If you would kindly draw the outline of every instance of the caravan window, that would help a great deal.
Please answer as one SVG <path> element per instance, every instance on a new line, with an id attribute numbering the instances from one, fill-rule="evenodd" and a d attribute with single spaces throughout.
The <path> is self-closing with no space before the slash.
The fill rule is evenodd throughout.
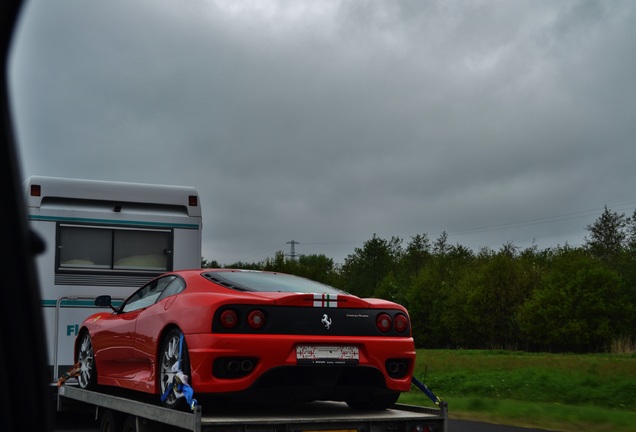
<path id="1" fill-rule="evenodd" d="M 150 230 L 60 225 L 58 236 L 58 269 L 94 269 L 160 271 L 167 271 L 172 269 L 171 248 L 172 230 Z"/>

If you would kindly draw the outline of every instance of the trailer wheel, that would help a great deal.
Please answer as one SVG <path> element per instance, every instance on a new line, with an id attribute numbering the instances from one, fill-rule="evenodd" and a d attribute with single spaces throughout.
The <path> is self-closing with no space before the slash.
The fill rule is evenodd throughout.
<path id="1" fill-rule="evenodd" d="M 80 365 L 78 378 L 79 386 L 83 389 L 95 388 L 97 381 L 97 372 L 94 360 L 94 352 L 91 337 L 87 331 L 83 331 L 80 337 L 80 341 L 77 347 L 77 351 L 76 355 L 77 361 Z"/>
<path id="2" fill-rule="evenodd" d="M 190 385 L 191 375 L 189 357 L 187 347 L 182 332 L 178 329 L 172 329 L 166 336 L 163 341 L 159 359 L 160 367 L 160 375 L 159 375 L 161 395 L 165 397 L 162 402 L 165 407 L 176 409 L 184 409 L 188 408 L 188 404 L 184 395 L 177 390 L 177 372 L 182 372 L 186 377 L 188 382 L 186 384 Z M 175 366 L 180 358 L 181 362 L 179 366 Z"/>
<path id="3" fill-rule="evenodd" d="M 123 414 L 106 408 L 101 416 L 100 427 L 100 432 L 120 432 L 123 420 Z"/>
<path id="4" fill-rule="evenodd" d="M 136 416 L 132 415 L 128 415 L 125 420 L 124 422 L 122 431 L 125 432 L 137 432 L 137 421 Z"/>

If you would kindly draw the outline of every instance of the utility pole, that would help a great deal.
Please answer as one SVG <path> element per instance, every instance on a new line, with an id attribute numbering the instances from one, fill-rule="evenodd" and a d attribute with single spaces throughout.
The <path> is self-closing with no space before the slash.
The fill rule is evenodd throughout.
<path id="1" fill-rule="evenodd" d="M 292 259 L 295 260 L 297 257 L 295 250 L 295 245 L 300 243 L 292 239 L 292 240 L 287 242 L 286 244 L 290 244 L 290 253 L 286 256 L 288 256 Z"/>

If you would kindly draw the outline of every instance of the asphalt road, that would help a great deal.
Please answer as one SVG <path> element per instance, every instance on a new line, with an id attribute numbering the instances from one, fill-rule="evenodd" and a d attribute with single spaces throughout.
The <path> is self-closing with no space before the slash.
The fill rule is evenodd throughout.
<path id="1" fill-rule="evenodd" d="M 548 432 L 543 429 L 534 429 L 511 426 L 493 424 L 460 420 L 449 420 L 449 432 Z"/>

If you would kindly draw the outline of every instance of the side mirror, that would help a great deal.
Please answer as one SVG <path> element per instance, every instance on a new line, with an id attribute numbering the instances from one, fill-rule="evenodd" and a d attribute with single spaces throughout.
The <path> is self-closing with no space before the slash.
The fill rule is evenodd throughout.
<path id="1" fill-rule="evenodd" d="M 103 307 L 109 307 L 114 311 L 116 311 L 116 309 L 112 304 L 112 299 L 110 295 L 100 295 L 95 299 L 94 303 L 96 306 Z"/>

